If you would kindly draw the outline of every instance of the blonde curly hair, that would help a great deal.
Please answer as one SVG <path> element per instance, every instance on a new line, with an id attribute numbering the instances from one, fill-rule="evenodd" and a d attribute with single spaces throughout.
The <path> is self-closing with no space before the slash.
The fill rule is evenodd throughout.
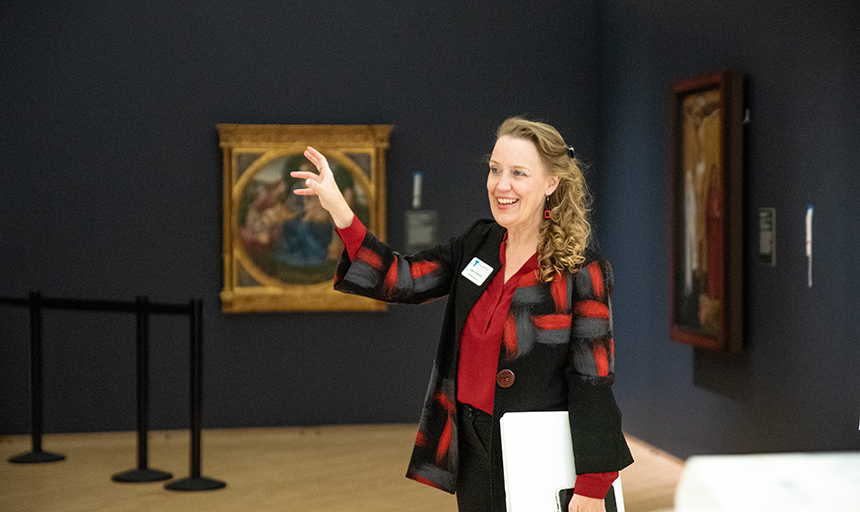
<path id="1" fill-rule="evenodd" d="M 547 198 L 547 205 L 551 212 L 551 218 L 543 220 L 539 228 L 540 240 L 538 247 L 538 277 L 541 282 L 551 282 L 556 274 L 567 270 L 576 271 L 585 260 L 585 252 L 591 237 L 591 226 L 588 218 L 590 210 L 591 199 L 582 170 L 581 164 L 573 155 L 573 150 L 567 146 L 559 132 L 548 124 L 528 120 L 521 117 L 510 117 L 499 126 L 496 135 L 497 139 L 506 136 L 531 141 L 535 145 L 548 173 L 559 178 L 557 189 Z"/>

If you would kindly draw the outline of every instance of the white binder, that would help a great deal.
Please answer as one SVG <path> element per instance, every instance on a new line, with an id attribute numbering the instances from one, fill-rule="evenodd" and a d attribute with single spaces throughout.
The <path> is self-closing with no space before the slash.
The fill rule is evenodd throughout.
<path id="1" fill-rule="evenodd" d="M 500 419 L 504 478 L 506 492 L 507 512 L 555 512 L 559 510 L 557 496 L 560 489 L 573 488 L 576 477 L 570 428 L 567 411 L 543 411 L 539 412 L 508 412 Z M 620 477 L 613 484 L 618 512 L 624 512 Z"/>

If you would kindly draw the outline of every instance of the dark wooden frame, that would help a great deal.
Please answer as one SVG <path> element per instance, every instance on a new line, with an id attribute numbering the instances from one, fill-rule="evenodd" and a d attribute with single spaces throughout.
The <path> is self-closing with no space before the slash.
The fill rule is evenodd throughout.
<path id="1" fill-rule="evenodd" d="M 743 163 L 743 75 L 736 71 L 719 71 L 674 83 L 671 91 L 670 192 L 670 333 L 673 340 L 719 352 L 739 354 L 742 350 L 743 324 L 743 203 L 742 199 Z"/>

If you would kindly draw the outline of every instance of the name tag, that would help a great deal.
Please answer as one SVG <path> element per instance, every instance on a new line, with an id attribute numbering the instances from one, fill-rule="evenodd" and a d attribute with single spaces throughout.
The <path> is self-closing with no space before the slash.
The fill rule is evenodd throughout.
<path id="1" fill-rule="evenodd" d="M 471 261 L 463 270 L 461 274 L 475 284 L 480 286 L 493 271 L 493 268 L 476 257 L 471 260 Z"/>

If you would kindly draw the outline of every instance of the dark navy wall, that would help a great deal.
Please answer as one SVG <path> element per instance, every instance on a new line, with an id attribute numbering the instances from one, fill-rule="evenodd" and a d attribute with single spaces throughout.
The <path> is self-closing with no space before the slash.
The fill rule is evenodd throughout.
<path id="1" fill-rule="evenodd" d="M 521 2 L 272 1 L 80 2 L 6 0 L 0 6 L 0 295 L 21 297 L 36 288 L 48 296 L 130 300 L 140 294 L 160 302 L 184 302 L 193 297 L 204 297 L 205 376 L 205 427 L 416 422 L 432 362 L 444 303 L 392 308 L 386 313 L 221 315 L 217 296 L 221 288 L 221 160 L 215 123 L 330 124 L 395 124 L 387 159 L 388 239 L 396 247 L 403 245 L 403 212 L 411 204 L 411 176 L 416 170 L 425 174 L 424 206 L 439 210 L 442 239 L 458 234 L 478 217 L 489 216 L 481 157 L 492 150 L 494 128 L 509 114 L 529 114 L 558 126 L 588 161 L 597 156 L 597 8 L 594 0 L 542 2 L 540 9 Z M 45 431 L 131 430 L 134 426 L 134 317 L 118 315 L 50 311 L 45 313 Z M 152 427 L 179 428 L 187 425 L 187 323 L 182 318 L 152 318 Z M 0 434 L 28 431 L 27 312 L 0 306 Z"/>
<path id="2" fill-rule="evenodd" d="M 628 431 L 675 454 L 860 449 L 860 321 L 860 263 L 860 200 L 860 3 L 853 1 L 755 1 L 618 0 L 600 3 L 600 144 L 597 215 L 604 251 L 613 263 L 617 282 L 614 299 L 618 356 L 616 392 Z M 676 81 L 727 67 L 746 72 L 751 123 L 747 126 L 744 189 L 745 353 L 736 357 L 717 356 L 670 340 L 668 325 L 668 115 L 670 86 Z M 758 208 L 777 208 L 777 266 L 769 269 L 758 265 Z M 814 205 L 814 285 L 808 289 L 804 239 L 804 218 L 807 204 Z"/>

